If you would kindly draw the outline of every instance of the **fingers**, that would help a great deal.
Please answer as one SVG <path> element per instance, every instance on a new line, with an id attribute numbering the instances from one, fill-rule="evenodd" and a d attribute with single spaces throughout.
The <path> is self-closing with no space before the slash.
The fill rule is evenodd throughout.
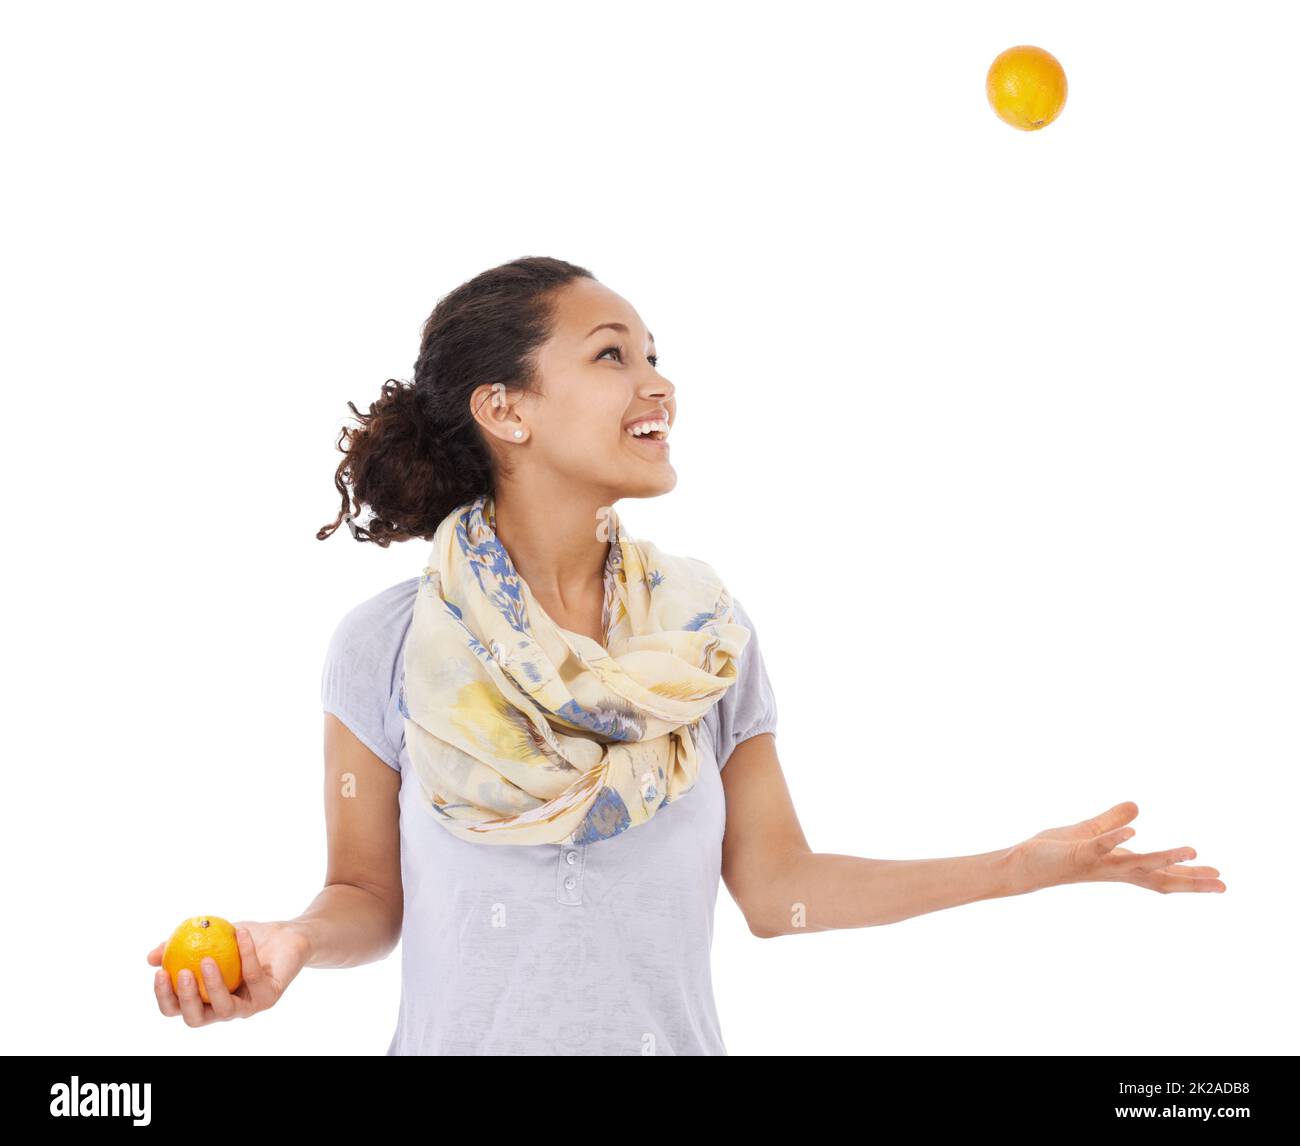
<path id="1" fill-rule="evenodd" d="M 164 1016 L 173 1017 L 181 1013 L 179 1001 L 172 985 L 170 976 L 166 970 L 161 969 L 155 975 L 154 984 L 155 994 L 160 1011 Z"/>
<path id="2" fill-rule="evenodd" d="M 1127 827 L 1117 827 L 1093 838 L 1084 846 L 1091 854 L 1091 859 L 1094 863 L 1104 857 L 1125 840 L 1131 838 L 1135 833 L 1134 829 Z"/>
<path id="3" fill-rule="evenodd" d="M 1094 836 L 1109 832 L 1128 823 L 1138 815 L 1138 806 L 1130 800 L 1116 805 L 1097 816 L 1079 823 L 1074 827 L 1086 830 L 1090 836 Z"/>
<path id="4" fill-rule="evenodd" d="M 1219 893 L 1226 891 L 1226 885 L 1218 878 L 1180 875 L 1162 871 L 1153 874 L 1143 885 L 1162 893 L 1192 892 Z"/>
<path id="5" fill-rule="evenodd" d="M 201 960 L 200 964 L 210 1005 L 216 1019 L 224 1021 L 234 1017 L 235 1005 L 231 995 L 226 986 L 216 962 L 210 955 Z"/>
<path id="6" fill-rule="evenodd" d="M 1220 873 L 1218 869 L 1210 866 L 1187 866 L 1182 864 L 1172 865 L 1169 870 L 1176 874 L 1206 876 L 1218 877 Z M 1116 857 L 1135 855 L 1131 851 L 1122 847 L 1115 847 L 1111 854 Z"/>
<path id="7" fill-rule="evenodd" d="M 1153 872 L 1195 858 L 1196 853 L 1193 848 L 1185 847 L 1150 853 L 1136 853 L 1122 858 L 1121 861 L 1129 872 Z"/>
<path id="8" fill-rule="evenodd" d="M 1218 869 L 1208 866 L 1182 866 L 1197 856 L 1194 848 L 1183 847 L 1148 853 L 1134 853 L 1117 845 L 1137 834 L 1132 827 L 1118 826 L 1105 831 L 1088 841 L 1085 847 L 1092 865 L 1107 860 L 1100 870 L 1110 873 L 1103 878 L 1119 879 L 1162 892 L 1224 892 L 1227 888 L 1220 879 Z M 1131 819 L 1137 813 L 1136 805 L 1131 802 L 1115 806 L 1092 823 L 1100 826 L 1109 818 Z"/>
<path id="9" fill-rule="evenodd" d="M 199 994 L 197 982 L 192 972 L 186 967 L 178 972 L 178 986 L 180 1011 L 186 1024 L 191 1027 L 200 1027 L 205 1025 L 204 1004 Z"/>
<path id="10" fill-rule="evenodd" d="M 165 941 L 160 943 L 146 955 L 147 962 L 155 966 L 161 966 L 162 957 L 162 953 L 165 946 Z"/>
<path id="11" fill-rule="evenodd" d="M 249 999 L 254 1010 L 261 1010 L 273 1005 L 276 996 L 274 984 L 261 966 L 251 934 L 245 927 L 236 927 L 236 938 L 241 958 L 243 981 L 248 990 Z"/>

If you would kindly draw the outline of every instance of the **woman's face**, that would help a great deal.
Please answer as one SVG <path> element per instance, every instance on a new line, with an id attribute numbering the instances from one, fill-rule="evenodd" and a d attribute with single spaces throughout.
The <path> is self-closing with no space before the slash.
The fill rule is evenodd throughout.
<path id="1" fill-rule="evenodd" d="M 626 300 L 593 279 L 576 279 L 555 295 L 555 331 L 538 352 L 540 383 L 536 392 L 505 391 L 503 403 L 484 405 L 478 418 L 485 431 L 495 435 L 514 469 L 512 481 L 542 481 L 586 488 L 605 505 L 620 497 L 652 497 L 673 489 L 676 477 L 662 431 L 633 437 L 630 427 L 649 420 L 676 425 L 675 387 L 657 371 L 654 339 Z M 475 408 L 488 393 L 486 388 L 474 398 Z"/>

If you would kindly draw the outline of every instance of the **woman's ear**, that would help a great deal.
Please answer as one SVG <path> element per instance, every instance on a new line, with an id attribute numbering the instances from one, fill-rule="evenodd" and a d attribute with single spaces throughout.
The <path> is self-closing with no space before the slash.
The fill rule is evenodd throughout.
<path id="1" fill-rule="evenodd" d="M 474 418 L 487 434 L 510 443 L 515 443 L 528 439 L 529 428 L 517 409 L 523 391 L 512 391 L 502 383 L 483 384 L 471 393 L 471 407 Z"/>

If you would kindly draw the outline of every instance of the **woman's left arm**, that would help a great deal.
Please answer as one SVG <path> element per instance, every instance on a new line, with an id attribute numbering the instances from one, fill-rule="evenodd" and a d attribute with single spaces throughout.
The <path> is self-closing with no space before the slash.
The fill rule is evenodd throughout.
<path id="1" fill-rule="evenodd" d="M 1061 828 L 1049 829 L 1011 847 L 975 855 L 921 860 L 885 860 L 811 851 L 799 823 L 776 753 L 774 736 L 764 732 L 736 745 L 722 771 L 727 810 L 721 875 L 754 935 L 765 938 L 802 932 L 879 925 L 979 900 L 1019 894 L 1061 884 L 1094 881 L 1127 882 L 1163 893 L 1183 891 L 1211 892 L 1227 890 L 1213 867 L 1187 867 L 1182 861 L 1196 857 L 1193 849 L 1185 847 L 1150 853 L 1132 853 L 1117 845 L 1135 833 L 1127 824 L 1139 813 L 1135 803 L 1123 802 L 1094 818 Z"/>

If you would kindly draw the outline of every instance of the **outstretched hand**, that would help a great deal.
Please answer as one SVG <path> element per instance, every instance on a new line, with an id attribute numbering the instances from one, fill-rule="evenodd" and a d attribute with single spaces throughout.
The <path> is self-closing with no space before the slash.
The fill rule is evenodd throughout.
<path id="1" fill-rule="evenodd" d="M 1011 849 L 1012 866 L 1018 891 L 1030 891 L 1061 884 L 1096 881 L 1128 882 L 1157 892 L 1222 892 L 1226 890 L 1215 867 L 1186 865 L 1184 861 L 1196 858 L 1195 849 L 1184 847 L 1148 853 L 1135 853 L 1117 845 L 1133 836 L 1136 830 L 1126 825 L 1138 815 L 1137 805 L 1129 800 L 1095 817 L 1073 825 L 1045 830 Z"/>

